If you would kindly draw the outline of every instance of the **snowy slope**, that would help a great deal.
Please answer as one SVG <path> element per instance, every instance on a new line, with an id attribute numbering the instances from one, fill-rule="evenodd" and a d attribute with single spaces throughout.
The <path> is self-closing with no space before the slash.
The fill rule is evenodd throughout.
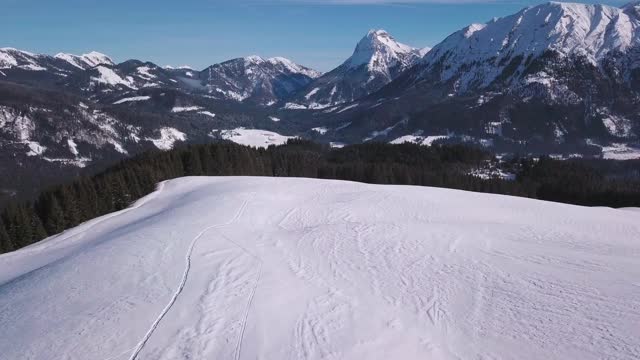
<path id="1" fill-rule="evenodd" d="M 640 220 L 638 212 L 600 208 L 586 208 L 517 198 L 422 187 L 368 185 L 348 182 L 281 178 L 201 178 L 172 180 L 128 210 L 102 217 L 20 251 L 0 256 L 0 348 L 5 359 L 435 359 L 637 359 L 640 355 L 638 324 L 640 320 Z"/>
<path id="2" fill-rule="evenodd" d="M 353 101 L 379 89 L 393 80 L 401 73 L 417 62 L 429 49 L 417 49 L 398 42 L 387 32 L 383 30 L 370 30 L 358 43 L 352 55 L 340 66 L 315 80 L 301 94 L 290 102 L 300 107 L 313 109 L 324 108 L 343 103 Z"/>

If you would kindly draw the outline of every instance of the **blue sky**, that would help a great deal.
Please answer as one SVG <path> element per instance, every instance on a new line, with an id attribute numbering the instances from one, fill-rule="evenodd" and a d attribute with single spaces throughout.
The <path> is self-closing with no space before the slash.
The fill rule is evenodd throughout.
<path id="1" fill-rule="evenodd" d="M 406 0 L 402 3 L 386 0 L 170 0 L 143 1 L 139 0 L 0 0 L 0 47 L 8 46 L 35 52 L 53 54 L 58 52 L 83 53 L 94 49 L 108 54 L 117 61 L 133 58 L 152 61 L 160 65 L 190 65 L 197 69 L 226 60 L 247 55 L 282 56 L 325 72 L 338 65 L 351 54 L 358 40 L 370 29 L 384 28 L 400 41 L 416 47 L 433 46 L 452 32 L 473 22 L 486 22 L 493 17 L 511 14 L 524 7 L 541 1 L 519 0 Z M 621 2 L 613 0 L 609 4 L 621 6 Z"/>

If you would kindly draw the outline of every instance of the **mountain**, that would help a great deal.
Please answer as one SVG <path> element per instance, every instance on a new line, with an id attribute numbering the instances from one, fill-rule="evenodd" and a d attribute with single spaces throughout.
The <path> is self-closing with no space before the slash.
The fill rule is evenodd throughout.
<path id="1" fill-rule="evenodd" d="M 415 49 L 399 43 L 383 30 L 372 30 L 359 42 L 352 56 L 336 69 L 324 75 L 283 58 L 244 57 L 217 64 L 200 71 L 187 68 L 160 67 L 149 61 L 128 60 L 118 64 L 102 53 L 42 55 L 10 48 L 0 48 L 0 171 L 24 176 L 0 178 L 0 204 L 6 196 L 26 191 L 31 194 L 56 179 L 95 169 L 127 156 L 150 149 L 167 149 L 182 142 L 233 141 L 265 145 L 299 136 L 336 146 L 369 141 L 402 142 L 407 141 L 425 144 L 470 142 L 503 153 L 551 154 L 562 157 L 590 156 L 621 159 L 640 157 L 640 2 L 618 7 L 554 2 L 526 8 L 513 15 L 462 28 L 431 49 Z M 39 183 L 18 180 L 27 177 Z"/>
<path id="2" fill-rule="evenodd" d="M 6 359 L 50 358 L 105 359 L 319 359 L 327 357 L 341 359 L 632 359 L 640 350 L 637 337 L 640 261 L 638 212 L 584 207 L 505 196 L 425 187 L 377 185 L 340 181 L 293 178 L 223 177 L 189 177 L 163 182 L 156 191 L 126 210 L 100 217 L 29 247 L 0 256 L 0 307 L 6 310 L 0 318 L 0 346 Z"/>
<path id="3" fill-rule="evenodd" d="M 304 108 L 317 109 L 354 101 L 379 89 L 390 82 L 417 62 L 429 49 L 417 49 L 397 42 L 390 34 L 383 30 L 371 30 L 357 45 L 352 56 L 337 68 L 318 78 L 310 84 L 285 106 L 294 109 Z"/>
<path id="4" fill-rule="evenodd" d="M 606 60 L 622 57 L 627 53 L 635 51 L 640 44 L 640 18 L 633 8 L 618 8 L 609 6 L 568 3 L 550 3 L 524 9 L 513 15 L 483 24 L 474 24 L 453 34 L 435 47 L 422 61 L 423 66 L 416 80 L 430 80 L 435 75 L 438 81 L 456 83 L 452 90 L 457 94 L 463 94 L 474 90 L 505 85 L 518 86 L 535 82 L 541 84 L 554 82 L 553 74 L 541 75 L 547 66 L 560 65 L 569 59 L 583 62 L 585 66 L 605 66 Z M 636 80 L 621 73 L 623 81 Z"/>
<path id="5" fill-rule="evenodd" d="M 483 24 L 473 24 L 452 34 L 426 54 L 417 64 L 351 111 L 353 117 L 350 136 L 364 139 L 391 127 L 396 126 L 376 139 L 390 139 L 409 134 L 441 135 L 451 138 L 471 138 L 480 143 L 493 145 L 502 151 L 522 151 L 594 154 L 613 144 L 637 143 L 640 132 L 640 34 L 640 20 L 637 3 L 620 8 L 603 5 L 560 3 L 548 3 L 524 9 L 510 16 L 495 19 Z"/>
<path id="6" fill-rule="evenodd" d="M 217 98 L 243 102 L 247 101 L 262 105 L 269 106 L 286 99 L 310 83 L 314 79 L 320 76 L 319 72 L 294 63 L 287 59 L 279 57 L 264 59 L 258 55 L 235 59 L 211 66 L 200 73 L 200 78 L 208 90 L 209 94 Z"/>
<path id="7" fill-rule="evenodd" d="M 93 51 L 91 52 L 80 56 L 71 54 L 64 53 L 60 53 L 54 56 L 55 58 L 63 60 L 80 69 L 86 70 L 86 69 L 100 65 L 106 65 L 113 66 L 116 64 L 108 56 L 98 52 Z"/>

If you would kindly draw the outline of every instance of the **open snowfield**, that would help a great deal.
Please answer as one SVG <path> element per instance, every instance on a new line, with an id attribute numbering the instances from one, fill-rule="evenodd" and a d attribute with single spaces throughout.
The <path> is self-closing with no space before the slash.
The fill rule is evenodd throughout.
<path id="1" fill-rule="evenodd" d="M 422 187 L 369 185 L 349 182 L 283 178 L 202 178 L 171 180 L 131 208 L 92 221 L 24 249 L 0 257 L 0 359 L 90 359 L 95 360 L 174 359 L 640 359 L 640 212 L 580 207 L 519 198 Z"/>

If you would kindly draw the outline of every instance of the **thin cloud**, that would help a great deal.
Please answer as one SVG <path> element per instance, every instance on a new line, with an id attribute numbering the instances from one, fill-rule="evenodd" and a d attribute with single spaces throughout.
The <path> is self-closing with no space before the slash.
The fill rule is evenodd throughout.
<path id="1" fill-rule="evenodd" d="M 502 3 L 509 2 L 509 0 L 282 0 L 278 2 L 321 5 L 405 5 L 428 4 L 457 4 L 480 3 Z"/>

